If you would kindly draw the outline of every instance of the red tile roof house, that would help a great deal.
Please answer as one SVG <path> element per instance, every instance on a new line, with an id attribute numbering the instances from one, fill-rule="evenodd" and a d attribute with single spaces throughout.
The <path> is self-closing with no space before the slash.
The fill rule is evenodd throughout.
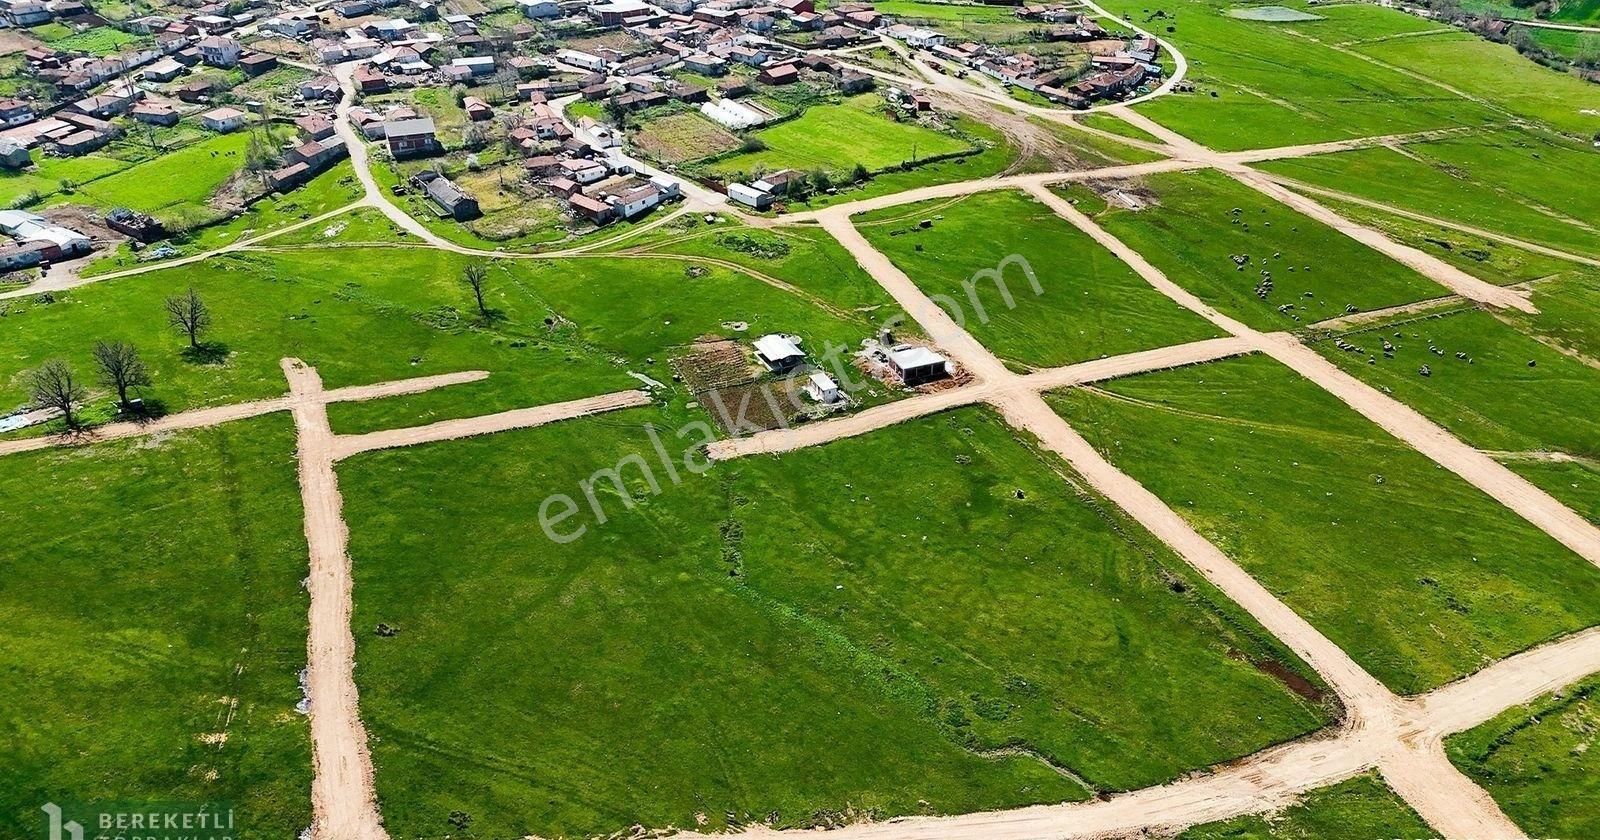
<path id="1" fill-rule="evenodd" d="M 613 208 L 605 203 L 580 193 L 569 196 L 569 206 L 576 214 L 589 220 L 599 225 L 603 225 L 612 220 L 614 213 Z"/>
<path id="2" fill-rule="evenodd" d="M 463 102 L 463 108 L 469 120 L 477 122 L 492 119 L 493 111 L 486 101 L 476 96 L 465 96 Z"/>
<path id="3" fill-rule="evenodd" d="M 781 64 L 763 69 L 757 78 L 760 82 L 773 85 L 786 85 L 798 81 L 799 76 L 794 64 Z"/>
<path id="4" fill-rule="evenodd" d="M 141 102 L 130 111 L 132 118 L 143 123 L 167 126 L 175 125 L 180 119 L 180 113 L 169 104 L 152 102 Z"/>
<path id="5" fill-rule="evenodd" d="M 329 118 L 321 114 L 309 114 L 295 119 L 296 127 L 311 140 L 321 140 L 335 134 L 335 126 Z"/>

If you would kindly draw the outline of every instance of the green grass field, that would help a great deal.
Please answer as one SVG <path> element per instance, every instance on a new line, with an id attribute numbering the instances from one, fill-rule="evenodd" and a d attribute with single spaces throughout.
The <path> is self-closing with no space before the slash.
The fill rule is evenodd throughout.
<path id="1" fill-rule="evenodd" d="M 1215 328 L 1158 293 L 1116 257 L 1035 200 L 1021 193 L 991 192 L 954 200 L 936 200 L 857 216 L 860 232 L 929 294 L 947 296 L 941 305 L 960 307 L 955 316 L 986 346 L 1015 365 L 1052 366 L 1216 336 Z M 973 279 L 975 272 L 995 268 L 1012 255 L 1019 257 L 1035 272 L 1040 293 L 1036 293 L 1020 268 L 1008 265 L 1003 280 L 1014 305 L 1009 307 L 998 283 Z M 919 228 L 921 220 L 934 220 L 928 229 Z"/>
<path id="2" fill-rule="evenodd" d="M 1440 296 L 1447 291 L 1424 277 L 1336 231 L 1218 172 L 1164 174 L 1146 178 L 1136 194 L 1153 194 L 1153 205 L 1134 212 L 1116 204 L 1096 217 L 1103 226 L 1162 270 L 1169 277 L 1223 312 L 1263 330 L 1288 329 L 1344 314 L 1349 306 L 1367 310 Z M 1269 278 L 1273 286 L 1262 295 L 1263 283 Z"/>
<path id="3" fill-rule="evenodd" d="M 1555 463 L 1531 460 L 1505 459 L 1505 465 L 1593 523 L 1600 525 L 1600 463 L 1593 461 Z"/>
<path id="4" fill-rule="evenodd" d="M 110 26 L 97 26 L 52 42 L 52 48 L 67 51 L 79 51 L 102 56 L 111 54 L 130 46 L 149 42 L 149 38 L 131 34 Z"/>
<path id="5" fill-rule="evenodd" d="M 1421 85 L 1397 71 L 1374 65 L 1334 49 L 1331 44 L 1359 38 L 1413 31 L 1434 26 L 1402 13 L 1365 6 L 1314 8 L 1325 20 L 1301 23 L 1276 23 L 1242 20 L 1223 15 L 1227 0 L 1163 0 L 1159 3 L 1112 0 L 1105 7 L 1139 24 L 1176 31 L 1161 34 L 1187 56 L 1196 93 L 1168 96 L 1137 106 L 1140 112 L 1197 141 L 1224 150 L 1258 148 L 1485 123 L 1494 118 L 1493 111 L 1444 91 Z M 1303 3 L 1288 2 L 1290 8 L 1303 8 Z M 1159 9 L 1166 18 L 1151 17 Z"/>
<path id="6" fill-rule="evenodd" d="M 1600 726 L 1600 702 L 1596 698 L 1600 680 L 1592 679 L 1541 698 L 1525 707 L 1513 708 L 1472 730 L 1447 739 L 1446 750 L 1454 764 L 1484 787 L 1515 823 L 1533 836 L 1564 837 L 1588 837 L 1600 834 L 1600 791 L 1594 783 L 1600 771 L 1600 753 L 1592 749 Z"/>
<path id="7" fill-rule="evenodd" d="M 307 569 L 290 423 L 280 416 L 135 443 L 110 443 L 82 450 L 37 452 L 0 458 L 0 637 L 0 721 L 5 760 L 0 762 L 0 836 L 45 837 L 43 802 L 232 802 L 241 838 L 290 838 L 310 824 L 311 762 L 306 718 L 294 711 L 301 694 L 297 679 L 306 662 L 307 599 L 300 585 Z"/>
<path id="8" fill-rule="evenodd" d="M 1539 121 L 1583 139 L 1600 130 L 1600 113 L 1596 113 L 1595 85 L 1572 75 L 1544 67 L 1521 56 L 1510 46 L 1490 42 L 1466 31 L 1364 44 L 1356 47 L 1358 51 L 1393 66 L 1408 70 L 1449 85 L 1517 117 Z"/>
<path id="9" fill-rule="evenodd" d="M 1204 535 L 1392 689 L 1407 694 L 1435 687 L 1518 650 L 1600 621 L 1600 572 L 1538 530 L 1421 455 L 1394 440 L 1325 392 L 1266 358 L 1254 357 L 1114 381 L 1098 388 L 1052 395 L 1053 405 L 1115 463 L 1178 511 Z"/>
<path id="10" fill-rule="evenodd" d="M 284 387 L 277 360 L 291 354 L 319 366 L 330 387 L 472 369 L 492 370 L 490 379 L 421 395 L 329 408 L 336 429 L 354 431 L 550 402 L 637 386 L 628 369 L 668 381 L 667 351 L 710 333 L 739 336 L 723 325 L 743 320 L 749 338 L 773 331 L 799 333 L 817 354 L 828 344 L 855 347 L 874 332 L 873 312 L 854 309 L 867 300 L 859 273 L 807 281 L 805 275 L 838 260 L 838 251 L 760 266 L 758 273 L 779 279 L 795 277 L 804 294 L 776 287 L 739 269 L 695 264 L 693 260 L 609 256 L 559 261 L 504 261 L 491 274 L 487 296 L 493 321 L 481 320 L 460 275 L 467 258 L 432 249 L 310 249 L 232 256 L 76 289 L 47 304 L 25 300 L 11 305 L 6 320 L 9 340 L 0 354 L 0 406 L 26 402 L 25 372 L 53 356 L 65 356 L 88 378 L 90 346 L 98 339 L 125 338 L 141 349 L 156 384 L 148 392 L 170 411 L 282 394 Z M 195 285 L 213 312 L 220 365 L 188 360 L 183 337 L 168 327 L 161 309 L 164 295 Z M 102 417 L 110 410 L 109 394 L 97 393 L 90 416 Z M 795 249 L 816 254 L 817 245 Z"/>
<path id="11" fill-rule="evenodd" d="M 242 168 L 249 132 L 241 130 L 230 134 L 219 135 L 85 184 L 76 191 L 75 201 L 86 199 L 103 208 L 128 207 L 170 222 L 190 224 L 208 222 L 222 213 L 207 204 L 208 200 L 222 184 Z"/>
<path id="12" fill-rule="evenodd" d="M 1178 840 L 1335 840 L 1339 838 L 1417 838 L 1434 836 L 1425 822 L 1375 775 L 1365 775 L 1310 793 L 1297 805 L 1266 817 L 1252 816 L 1194 827 L 1179 835 Z"/>
<path id="13" fill-rule="evenodd" d="M 1475 448 L 1504 451 L 1550 450 L 1585 456 L 1600 456 L 1600 373 L 1578 360 L 1538 342 L 1485 311 L 1457 306 L 1440 316 L 1376 325 L 1345 336 L 1343 340 L 1360 348 L 1359 352 L 1338 349 L 1331 339 L 1314 343 L 1315 349 L 1353 375 L 1405 402 Z M 1392 348 L 1392 358 L 1383 352 L 1384 341 Z"/>
<path id="14" fill-rule="evenodd" d="M 872 172 L 919 159 L 959 152 L 973 147 L 963 139 L 913 123 L 896 122 L 881 114 L 882 100 L 874 94 L 864 94 L 837 104 L 811 106 L 799 117 L 752 133 L 768 147 L 764 150 L 739 154 L 720 160 L 711 166 L 712 171 L 727 176 L 790 168 L 805 170 L 824 169 L 838 175 L 847 175 L 857 162 Z"/>
<path id="15" fill-rule="evenodd" d="M 633 825 L 721 828 L 729 818 L 796 826 L 825 824 L 844 815 L 942 813 L 1086 797 L 1087 790 L 1021 751 L 1028 746 L 1102 784 L 1143 784 L 1316 727 L 1326 718 L 1248 662 L 1286 656 L 1157 547 L 1115 535 L 1102 506 L 1081 500 L 989 412 L 964 410 L 779 460 L 739 463 L 672 484 L 650 455 L 663 490 L 628 512 L 610 488 L 596 496 L 610 514 L 570 544 L 548 542 L 536 522 L 540 500 L 550 493 L 578 494 L 577 482 L 631 452 L 652 452 L 640 424 L 679 422 L 650 409 L 472 441 L 358 457 L 341 468 L 359 593 L 355 620 L 364 718 L 373 734 L 378 788 L 390 832 L 407 836 L 440 834 L 450 810 L 465 810 L 482 836 L 589 835 Z M 897 470 L 861 471 L 860 462 L 915 464 L 913 481 Z M 981 611 L 951 608 L 955 590 L 988 605 Z M 372 636 L 379 621 L 400 628 L 392 639 Z M 631 465 L 628 486 L 641 495 L 647 485 Z"/>
<path id="16" fill-rule="evenodd" d="M 1560 22 L 1587 25 L 1600 25 L 1600 0 L 1561 0 L 1550 15 L 1550 20 Z"/>
<path id="17" fill-rule="evenodd" d="M 278 360 L 294 355 L 318 366 L 330 388 L 476 368 L 495 372 L 487 381 L 450 388 L 452 392 L 334 408 L 334 417 L 371 417 L 373 423 L 433 418 L 437 412 L 454 412 L 456 416 L 582 396 L 634 385 L 609 359 L 574 340 L 551 333 L 514 336 L 473 327 L 463 312 L 471 309 L 466 290 L 459 285 L 460 259 L 439 251 L 366 251 L 358 261 L 348 252 L 314 251 L 276 256 L 233 256 L 79 288 L 49 304 L 13 303 L 6 319 L 8 340 L 0 360 L 0 403 L 10 408 L 27 400 L 25 373 L 49 357 L 67 357 L 81 377 L 93 384 L 90 350 L 96 339 L 125 339 L 138 346 L 155 384 L 146 393 L 172 411 L 279 395 L 286 389 Z M 186 340 L 167 325 L 161 306 L 164 296 L 192 285 L 201 293 L 216 322 L 207 337 L 226 361 L 216 364 L 184 355 Z M 90 417 L 109 414 L 112 396 L 98 388 L 91 402 Z M 411 406 L 417 414 L 390 416 Z M 430 285 L 418 285 L 417 277 L 432 278 Z"/>
<path id="18" fill-rule="evenodd" d="M 1600 256 L 1600 198 L 1591 191 L 1569 189 L 1573 181 L 1600 177 L 1600 152 L 1535 133 L 1508 131 L 1407 145 L 1403 154 L 1384 147 L 1261 164 L 1263 169 L 1305 182 L 1428 215 L 1591 256 Z"/>
<path id="19" fill-rule="evenodd" d="M 276 194 L 253 204 L 236 218 L 190 231 L 168 242 L 175 247 L 180 257 L 211 250 L 241 239 L 247 239 L 321 215 L 353 202 L 361 197 L 362 191 L 350 162 L 346 160 L 331 167 L 308 183 L 286 194 Z M 123 248 L 93 262 L 79 272 L 82 277 L 121 270 L 140 265 L 139 255 Z M 287 240 L 274 239 L 262 244 L 276 246 Z M 322 231 L 326 226 L 316 226 L 315 231 Z"/>
<path id="20" fill-rule="evenodd" d="M 127 162 L 96 154 L 72 158 L 51 157 L 34 152 L 34 167 L 28 170 L 0 170 L 0 204 L 10 205 L 34 192 L 41 198 L 47 198 L 64 190 L 63 181 L 79 185 L 123 171 L 131 165 Z"/>

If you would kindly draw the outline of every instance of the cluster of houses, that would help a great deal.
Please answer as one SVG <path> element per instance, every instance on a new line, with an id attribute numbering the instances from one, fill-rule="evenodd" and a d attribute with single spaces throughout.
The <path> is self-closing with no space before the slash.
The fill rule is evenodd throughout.
<path id="1" fill-rule="evenodd" d="M 1142 36 L 1126 41 L 1115 51 L 1095 51 L 1091 58 L 1091 72 L 1085 76 L 1075 69 L 1064 69 L 1048 59 L 1024 52 L 1013 52 L 997 46 L 971 42 L 950 43 L 944 35 L 933 30 L 894 23 L 882 27 L 882 34 L 908 44 L 948 63 L 985 74 L 1010 87 L 1034 92 L 1053 102 L 1075 108 L 1084 108 L 1096 101 L 1121 99 L 1139 89 L 1147 80 L 1160 77 L 1164 72 L 1158 61 L 1159 45 L 1153 37 Z M 1079 7 L 1053 4 L 1020 6 L 1015 11 L 1019 19 L 1040 24 L 1039 34 L 1044 41 L 1101 42 L 1115 39 Z"/>

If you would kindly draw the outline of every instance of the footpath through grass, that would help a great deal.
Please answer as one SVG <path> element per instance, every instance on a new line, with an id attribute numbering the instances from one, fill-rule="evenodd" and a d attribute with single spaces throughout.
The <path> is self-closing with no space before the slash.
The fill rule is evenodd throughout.
<path id="1" fill-rule="evenodd" d="M 307 567 L 290 423 L 277 416 L 157 439 L 0 457 L 0 646 L 0 836 L 45 837 L 43 802 L 231 802 L 242 838 L 291 838 L 310 824 L 311 762 L 306 718 L 294 710 L 301 697 L 297 679 L 306 662 L 307 600 L 301 586 Z"/>
<path id="2" fill-rule="evenodd" d="M 1600 787 L 1594 783 L 1600 776 L 1600 750 L 1593 749 L 1600 730 L 1600 680 L 1592 679 L 1540 698 L 1527 706 L 1510 709 L 1481 726 L 1446 740 L 1446 750 L 1454 764 L 1485 788 L 1513 821 L 1533 837 L 1600 837 Z"/>
<path id="3" fill-rule="evenodd" d="M 854 219 L 861 233 L 924 290 L 953 313 L 973 335 L 999 356 L 1019 366 L 1053 366 L 1218 336 L 1216 329 L 1159 293 L 1117 258 L 1035 199 L 1018 192 L 989 192 L 953 200 L 941 199 L 864 214 Z M 1003 284 L 974 275 L 1003 268 Z M 1037 293 L 1025 274 L 1024 264 L 1035 273 Z"/>
<path id="4" fill-rule="evenodd" d="M 1193 827 L 1179 836 L 1176 840 L 1336 840 L 1340 838 L 1429 838 L 1435 834 L 1424 821 L 1377 776 L 1369 774 L 1309 793 L 1298 804 L 1268 816 L 1251 816 Z"/>
<path id="5" fill-rule="evenodd" d="M 1085 798 L 1089 792 L 1069 772 L 1103 789 L 1145 785 L 1312 730 L 1327 721 L 1327 709 L 1290 692 L 1271 673 L 1308 673 L 1254 624 L 1102 503 L 1081 497 L 991 413 L 973 408 L 786 457 L 719 465 L 699 476 L 677 461 L 679 415 L 647 409 L 486 438 L 361 456 L 340 467 L 359 593 L 355 619 L 364 718 L 373 734 L 379 792 L 389 830 L 405 836 L 444 834 L 451 811 L 465 811 L 482 837 L 592 835 L 633 825 L 721 828 L 732 818 L 787 827 L 830 825 L 849 817 L 958 812 Z M 538 525 L 541 501 L 565 493 L 582 509 L 556 531 L 586 530 L 572 543 L 551 542 Z M 655 454 L 643 424 L 656 423 L 682 481 L 675 483 Z M 594 472 L 621 465 L 622 488 Z M 591 480 L 603 523 L 581 492 Z M 373 634 L 378 621 L 399 629 L 393 638 Z M 620 492 L 640 498 L 629 511 Z"/>
<path id="6" fill-rule="evenodd" d="M 1406 695 L 1430 689 L 1524 648 L 1600 621 L 1600 572 L 1510 511 L 1368 422 L 1324 391 L 1262 356 L 1125 379 L 1051 396 L 1053 405 L 1103 453 L 1185 517 L 1204 535 L 1391 688 Z"/>

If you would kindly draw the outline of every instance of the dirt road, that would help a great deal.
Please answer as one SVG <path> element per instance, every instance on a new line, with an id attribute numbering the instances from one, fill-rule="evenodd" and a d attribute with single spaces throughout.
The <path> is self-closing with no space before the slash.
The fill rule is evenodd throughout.
<path id="1" fill-rule="evenodd" d="M 338 437 L 332 445 L 332 460 L 337 461 L 360 453 L 379 449 L 401 447 L 538 426 L 562 420 L 650 404 L 650 397 L 642 391 L 629 390 L 561 403 L 515 409 L 499 413 L 442 421 L 428 425 Z"/>
<path id="2" fill-rule="evenodd" d="M 350 624 L 352 597 L 351 569 L 347 549 L 348 532 L 342 516 L 342 501 L 334 468 L 335 438 L 329 426 L 320 378 L 315 370 L 294 359 L 285 359 L 282 366 L 290 387 L 292 412 L 297 432 L 299 476 L 310 565 L 307 589 L 310 597 L 307 680 L 314 766 L 312 840 L 381 840 L 387 837 L 377 810 L 372 766 L 365 730 L 359 715 L 357 691 L 353 676 L 355 646 Z"/>

